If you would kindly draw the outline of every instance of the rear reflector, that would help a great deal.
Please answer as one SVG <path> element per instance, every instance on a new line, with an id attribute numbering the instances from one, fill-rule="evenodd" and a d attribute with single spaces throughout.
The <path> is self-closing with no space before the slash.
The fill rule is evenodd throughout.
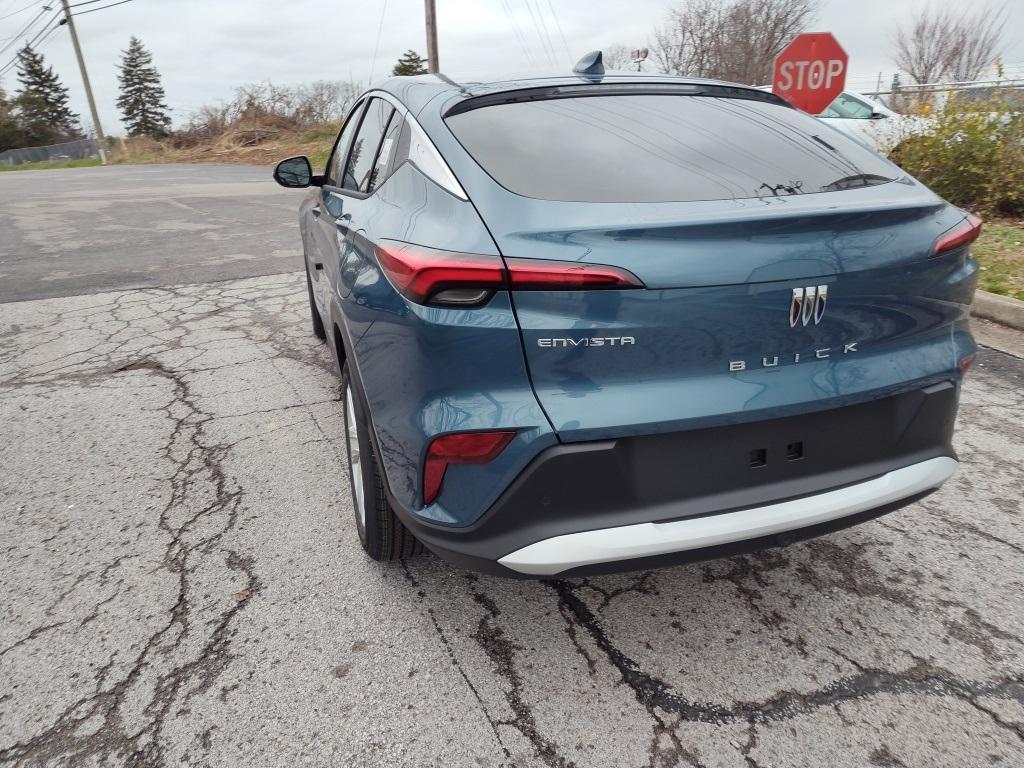
<path id="1" fill-rule="evenodd" d="M 932 256 L 962 247 L 974 241 L 980 235 L 983 223 L 980 218 L 972 214 L 968 214 L 967 218 L 944 233 L 936 241 L 932 250 Z"/>
<path id="2" fill-rule="evenodd" d="M 486 431 L 448 434 L 435 438 L 428 447 L 424 468 L 423 490 L 424 504 L 430 504 L 438 497 L 447 468 L 450 464 L 486 464 L 496 458 L 512 439 L 515 435 L 515 431 Z"/>
<path id="3" fill-rule="evenodd" d="M 611 266 L 518 258 L 509 258 L 504 263 L 500 256 L 460 253 L 391 241 L 386 241 L 374 247 L 380 266 L 398 292 L 414 303 L 447 306 L 475 306 L 486 302 L 495 290 L 583 290 L 643 288 L 643 284 L 636 276 L 626 270 Z"/>
<path id="4" fill-rule="evenodd" d="M 963 357 L 959 361 L 959 368 L 962 376 L 966 375 L 968 371 L 974 363 L 976 358 L 976 353 L 972 353 Z"/>

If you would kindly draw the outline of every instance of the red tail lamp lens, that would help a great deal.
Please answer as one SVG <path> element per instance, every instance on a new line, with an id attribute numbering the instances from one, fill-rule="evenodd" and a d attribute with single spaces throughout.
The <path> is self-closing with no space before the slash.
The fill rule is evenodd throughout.
<path id="1" fill-rule="evenodd" d="M 477 432 L 454 433 L 435 438 L 429 445 L 424 468 L 423 493 L 425 504 L 430 504 L 437 498 L 442 486 L 447 467 L 451 464 L 485 464 L 495 459 L 515 436 L 515 431 L 489 431 Z"/>
<path id="2" fill-rule="evenodd" d="M 644 284 L 629 271 L 612 266 L 587 264 L 572 262 L 509 258 L 507 262 L 512 290 L 547 290 L 614 289 L 641 288 Z"/>
<path id="3" fill-rule="evenodd" d="M 376 247 L 378 261 L 392 283 L 401 294 L 415 303 L 426 304 L 449 291 L 454 300 L 440 303 L 465 304 L 479 303 L 489 297 L 491 291 L 505 287 L 505 271 L 500 257 L 437 250 L 401 243 L 387 243 Z"/>
<path id="4" fill-rule="evenodd" d="M 414 303 L 447 306 L 477 306 L 487 301 L 495 290 L 583 290 L 643 288 L 643 283 L 629 271 L 613 266 L 517 258 L 507 259 L 507 269 L 500 256 L 452 252 L 392 241 L 385 241 L 375 246 L 378 262 L 390 281 L 401 294 Z"/>
<path id="5" fill-rule="evenodd" d="M 976 240 L 982 231 L 983 221 L 978 217 L 972 214 L 968 214 L 967 218 L 944 233 L 937 239 L 933 247 L 932 256 L 964 246 Z"/>

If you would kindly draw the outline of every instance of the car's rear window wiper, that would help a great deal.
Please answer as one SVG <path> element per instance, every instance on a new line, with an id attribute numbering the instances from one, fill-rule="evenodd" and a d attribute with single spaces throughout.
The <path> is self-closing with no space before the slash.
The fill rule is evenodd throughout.
<path id="1" fill-rule="evenodd" d="M 821 187 L 821 191 L 825 192 L 832 191 L 837 191 L 870 186 L 887 183 L 893 180 L 890 178 L 873 174 L 857 174 L 844 177 Z"/>

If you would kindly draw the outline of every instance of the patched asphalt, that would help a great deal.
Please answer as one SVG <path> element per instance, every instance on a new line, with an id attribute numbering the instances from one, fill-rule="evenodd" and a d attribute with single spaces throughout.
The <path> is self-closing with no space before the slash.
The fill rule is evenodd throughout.
<path id="1" fill-rule="evenodd" d="M 1015 766 L 1024 763 L 1024 360 L 983 349 L 963 393 L 956 443 L 962 462 L 958 475 L 930 498 L 871 523 L 784 549 L 663 570 L 581 580 L 513 581 L 466 573 L 430 556 L 389 564 L 370 563 L 358 547 L 345 471 L 341 406 L 331 355 L 309 332 L 303 275 L 289 274 L 84 293 L 0 305 L 0 765 L 748 766 Z M 269 205 L 249 211 L 268 232 L 279 232 L 289 270 L 299 263 L 293 199 L 268 189 Z M 148 269 L 145 255 L 126 254 L 126 269 Z M 177 232 L 177 248 L 197 247 L 196 236 Z M 0 201 L 0 225 L 11 203 Z"/>

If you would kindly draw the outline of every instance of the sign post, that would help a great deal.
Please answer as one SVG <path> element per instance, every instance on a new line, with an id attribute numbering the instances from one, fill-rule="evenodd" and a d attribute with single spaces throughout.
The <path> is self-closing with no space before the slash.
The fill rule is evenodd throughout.
<path id="1" fill-rule="evenodd" d="M 848 59 L 847 55 L 831 33 L 808 33 L 797 36 L 778 56 L 774 65 L 772 91 L 796 107 L 814 115 L 821 114 L 845 88 Z"/>

